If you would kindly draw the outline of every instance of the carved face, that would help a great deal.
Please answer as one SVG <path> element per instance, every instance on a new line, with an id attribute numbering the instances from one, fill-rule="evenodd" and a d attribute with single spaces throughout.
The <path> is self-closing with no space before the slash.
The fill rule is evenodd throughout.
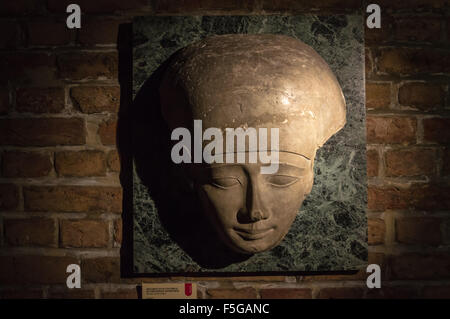
<path id="1" fill-rule="evenodd" d="M 162 114 L 171 130 L 182 127 L 192 130 L 193 120 L 202 120 L 204 131 L 209 128 L 217 128 L 223 131 L 227 128 L 279 128 L 279 170 L 273 174 L 261 174 L 261 163 L 220 163 L 191 165 L 191 175 L 194 181 L 205 212 L 224 242 L 235 251 L 248 254 L 265 251 L 278 245 L 287 233 L 305 197 L 311 190 L 313 182 L 313 164 L 317 149 L 345 125 L 345 102 L 340 86 L 327 64 L 313 49 L 296 39 L 277 35 L 224 35 L 204 39 L 181 50 L 170 62 L 160 88 Z M 254 152 L 268 151 L 257 147 Z"/>
<path id="2" fill-rule="evenodd" d="M 205 212 L 224 242 L 235 251 L 248 254 L 264 251 L 272 248 L 279 244 L 289 230 L 306 195 L 310 192 L 313 182 L 313 161 L 302 156 L 289 153 L 281 152 L 279 158 L 279 165 L 278 172 L 271 174 L 262 174 L 260 169 L 261 163 L 231 164 L 212 164 L 197 171 L 196 176 L 198 180 L 196 187 Z"/>

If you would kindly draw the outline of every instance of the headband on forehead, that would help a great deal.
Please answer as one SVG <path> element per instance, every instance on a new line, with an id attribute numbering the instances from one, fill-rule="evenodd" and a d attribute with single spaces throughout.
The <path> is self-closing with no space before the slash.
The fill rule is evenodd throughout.
<path id="1" fill-rule="evenodd" d="M 280 150 L 305 155 L 311 155 L 346 124 L 346 109 L 345 100 L 338 82 L 328 65 L 311 47 L 296 39 L 288 36 L 265 34 L 252 35 L 244 34 L 233 34 L 209 37 L 183 48 L 173 56 L 164 75 L 160 90 L 162 113 L 170 128 L 183 127 L 192 129 L 193 120 L 202 120 L 204 130 L 210 127 L 224 128 L 279 128 Z"/>

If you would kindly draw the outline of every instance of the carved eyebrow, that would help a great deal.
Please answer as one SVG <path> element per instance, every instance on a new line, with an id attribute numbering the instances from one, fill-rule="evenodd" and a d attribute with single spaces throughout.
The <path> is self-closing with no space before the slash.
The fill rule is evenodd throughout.
<path id="1" fill-rule="evenodd" d="M 290 151 L 278 151 L 281 152 L 288 153 L 300 156 L 304 158 L 309 161 L 310 161 L 312 160 L 308 157 L 302 154 Z"/>
<path id="2" fill-rule="evenodd" d="M 227 167 L 238 167 L 246 163 L 222 163 L 218 164 L 214 164 L 213 166 L 208 166 L 204 168 L 208 169 L 213 169 Z M 277 162 L 279 163 L 274 162 L 271 164 L 277 164 L 281 166 L 290 167 L 290 168 L 303 170 L 306 168 L 295 164 L 286 162 Z M 262 165 L 266 165 L 268 164 L 264 164 Z"/>
<path id="3" fill-rule="evenodd" d="M 306 167 L 299 166 L 294 164 L 280 162 L 279 164 L 278 162 L 279 167 L 279 171 L 276 173 L 272 174 L 275 175 L 284 175 L 288 172 L 297 172 L 301 174 L 306 170 Z M 280 172 L 281 169 L 282 172 Z"/>
<path id="4" fill-rule="evenodd" d="M 207 170 L 208 170 L 211 175 L 211 176 L 220 177 L 218 176 L 225 177 L 230 177 L 237 178 L 242 172 L 242 167 L 240 167 L 239 163 L 232 163 L 228 164 L 224 163 L 220 163 L 218 164 L 213 164 L 213 166 L 207 166 L 203 168 Z"/>
<path id="5" fill-rule="evenodd" d="M 279 162 L 277 163 L 271 163 L 274 164 L 278 164 L 279 166 L 283 166 L 287 167 L 286 166 L 296 169 L 302 169 L 303 171 L 304 167 L 296 165 L 297 164 L 294 164 L 286 162 Z"/>
<path id="6" fill-rule="evenodd" d="M 209 165 L 211 166 L 206 166 L 203 168 L 208 169 L 212 169 L 226 167 L 233 167 L 240 166 L 246 163 L 213 163 Z"/>
<path id="7" fill-rule="evenodd" d="M 286 151 L 274 150 L 282 153 L 287 153 L 296 155 L 304 158 L 309 161 L 311 161 L 311 159 L 305 155 L 303 154 L 298 153 L 290 151 Z M 259 152 L 261 151 L 256 151 L 252 150 L 254 151 L 249 151 L 241 152 L 243 151 L 235 152 L 234 152 L 235 154 L 240 153 L 248 153 L 255 152 Z M 221 152 L 223 153 L 216 153 L 216 155 L 224 155 L 225 153 Z M 235 164 L 240 164 L 238 163 L 234 163 Z M 234 164 L 232 163 L 230 163 L 230 164 Z M 226 164 L 225 162 L 224 164 Z"/>

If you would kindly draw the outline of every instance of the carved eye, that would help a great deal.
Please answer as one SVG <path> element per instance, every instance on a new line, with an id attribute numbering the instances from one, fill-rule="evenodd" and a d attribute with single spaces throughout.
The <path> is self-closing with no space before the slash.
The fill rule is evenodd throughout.
<path id="1" fill-rule="evenodd" d="M 216 177 L 215 179 L 214 177 L 211 183 L 214 186 L 219 187 L 217 188 L 227 189 L 231 188 L 240 184 L 239 180 L 237 178 L 231 177 Z"/>
<path id="2" fill-rule="evenodd" d="M 300 179 L 297 177 L 285 175 L 269 175 L 271 176 L 267 176 L 266 181 L 270 184 L 277 187 L 286 187 L 291 185 L 298 181 Z"/>

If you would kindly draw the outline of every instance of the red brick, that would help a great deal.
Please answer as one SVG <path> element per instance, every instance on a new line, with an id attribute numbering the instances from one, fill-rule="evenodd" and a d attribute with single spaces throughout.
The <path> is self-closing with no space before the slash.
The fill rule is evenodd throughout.
<path id="1" fill-rule="evenodd" d="M 82 13 L 113 13 L 117 11 L 145 8 L 148 4 L 148 0 L 130 0 L 126 1 L 116 0 L 98 0 L 94 1 L 88 0 L 79 0 L 75 3 L 80 6 Z M 61 13 L 66 13 L 66 7 L 70 4 L 75 2 L 71 0 L 47 0 L 48 10 L 52 12 Z"/>
<path id="2" fill-rule="evenodd" d="M 117 113 L 119 109 L 120 101 L 120 88 L 116 86 L 112 87 L 108 86 L 79 86 L 71 89 L 71 96 L 76 104 L 83 113 L 87 113 L 89 114 L 103 112 L 110 112 Z"/>
<path id="3" fill-rule="evenodd" d="M 14 284 L 15 282 L 15 273 L 14 258 L 11 256 L 0 256 L 0 285 Z"/>
<path id="4" fill-rule="evenodd" d="M 16 95 L 16 110 L 19 112 L 44 113 L 57 113 L 63 110 L 65 102 L 64 90 L 62 87 L 44 88 L 40 88 L 33 87 L 29 88 L 22 88 L 17 90 Z"/>
<path id="5" fill-rule="evenodd" d="M 2 166 L 3 176 L 8 177 L 40 177 L 47 176 L 51 171 L 53 166 L 48 153 L 14 151 L 10 151 L 3 154 Z"/>
<path id="6" fill-rule="evenodd" d="M 365 23 L 365 30 L 364 35 L 365 45 L 379 45 L 386 42 L 390 41 L 392 37 L 393 20 L 391 16 L 384 12 L 383 12 L 381 21 L 382 27 L 380 28 L 369 28 Z"/>
<path id="7" fill-rule="evenodd" d="M 0 71 L 4 77 L 11 81 L 26 85 L 33 83 L 41 84 L 41 83 L 54 80 L 56 77 L 56 72 L 55 57 L 49 53 L 13 52 L 15 53 L 6 53 L 0 54 Z"/>
<path id="8" fill-rule="evenodd" d="M 387 48 L 385 49 L 381 49 L 378 61 L 378 70 L 383 73 L 398 75 L 433 73 L 446 73 L 450 72 L 450 57 L 448 53 L 443 50 L 427 48 L 428 49 L 420 48 L 421 49 L 413 48 Z"/>
<path id="9" fill-rule="evenodd" d="M 39 299 L 43 298 L 43 291 L 40 289 L 25 289 L 23 288 L 19 289 L 15 288 L 17 289 L 8 289 L 0 291 L 0 299 Z"/>
<path id="10" fill-rule="evenodd" d="M 450 175 L 450 148 L 446 148 L 444 151 L 443 160 L 442 176 L 446 176 Z"/>
<path id="11" fill-rule="evenodd" d="M 0 115 L 6 114 L 8 113 L 10 109 L 9 92 L 7 88 L 0 88 Z"/>
<path id="12" fill-rule="evenodd" d="M 18 46 L 20 42 L 20 37 L 19 26 L 16 22 L 12 21 L 0 21 L 0 48 L 12 48 Z"/>
<path id="13" fill-rule="evenodd" d="M 378 151 L 374 150 L 367 150 L 366 156 L 367 158 L 367 175 L 370 177 L 378 176 L 379 164 L 379 158 Z"/>
<path id="14" fill-rule="evenodd" d="M 439 210 L 450 209 L 450 187 L 439 185 L 418 185 L 408 188 L 386 187 L 385 188 L 372 186 L 369 186 L 368 191 L 368 207 L 370 210 L 381 211 L 392 209 L 398 209 Z"/>
<path id="15" fill-rule="evenodd" d="M 409 217 L 407 218 L 402 218 L 396 219 L 395 223 L 396 235 L 396 240 L 401 243 L 410 244 L 415 244 L 438 245 L 442 242 L 440 226 L 441 228 L 441 219 L 437 218 L 417 217 Z"/>
<path id="16" fill-rule="evenodd" d="M 424 137 L 425 141 L 438 143 L 445 144 L 450 144 L 450 118 L 429 118 L 423 120 L 424 133 Z"/>
<path id="17" fill-rule="evenodd" d="M 29 211 L 52 211 L 75 212 L 110 212 L 119 213 L 122 209 L 122 190 L 118 187 L 90 186 L 31 186 L 24 188 L 25 209 Z"/>
<path id="18" fill-rule="evenodd" d="M 446 284 L 448 285 L 438 286 L 428 286 L 424 287 L 422 291 L 421 298 L 434 299 L 450 299 L 450 285 Z"/>
<path id="19" fill-rule="evenodd" d="M 122 242 L 122 227 L 123 229 L 122 219 L 119 219 L 114 221 L 114 242 L 118 244 L 119 246 Z"/>
<path id="20" fill-rule="evenodd" d="M 101 298 L 106 299 L 138 299 L 138 294 L 137 289 L 119 289 L 116 291 L 103 291 L 101 295 Z"/>
<path id="21" fill-rule="evenodd" d="M 13 210 L 17 208 L 19 201 L 19 192 L 18 187 L 12 184 L 0 184 L 0 210 L 4 211 L 5 210 Z"/>
<path id="22" fill-rule="evenodd" d="M 116 143 L 117 122 L 117 121 L 114 120 L 110 120 L 99 125 L 98 134 L 100 138 L 102 144 L 107 145 L 115 145 Z"/>
<path id="23" fill-rule="evenodd" d="M 104 78 L 113 79 L 117 78 L 118 68 L 118 60 L 116 52 L 103 53 L 89 52 L 81 52 L 77 53 L 64 53 L 59 55 L 57 63 L 58 65 L 59 75 L 61 78 L 75 80 Z"/>
<path id="24" fill-rule="evenodd" d="M 361 2 L 357 0 L 347 0 L 343 1 L 333 0 L 320 0 L 312 2 L 291 0 L 262 0 L 262 10 L 267 11 L 283 12 L 285 11 L 289 12 L 302 11 L 314 11 L 314 9 L 329 9 L 342 10 L 357 9 L 361 8 Z"/>
<path id="25" fill-rule="evenodd" d="M 366 83 L 366 105 L 367 109 L 388 109 L 390 105 L 390 94 L 391 87 L 390 83 Z"/>
<path id="26" fill-rule="evenodd" d="M 96 248 L 107 247 L 109 240 L 108 224 L 107 221 L 101 220 L 88 220 L 85 219 L 81 220 L 61 220 L 60 225 L 60 230 L 61 246 L 64 247 L 89 248 Z"/>
<path id="27" fill-rule="evenodd" d="M 318 298 L 323 299 L 352 299 L 363 298 L 364 294 L 364 289 L 357 287 L 341 287 L 337 288 L 322 288 L 319 292 Z"/>
<path id="28" fill-rule="evenodd" d="M 48 19 L 39 18 L 37 19 L 33 19 L 28 21 L 27 26 L 29 41 L 28 39 L 28 45 L 48 46 L 65 45 L 70 43 L 74 41 L 76 32 L 75 29 L 71 29 L 67 28 L 66 21 L 64 20 L 57 21 Z"/>
<path id="29" fill-rule="evenodd" d="M 399 92 L 398 98 L 400 104 L 412 107 L 421 110 L 426 111 L 435 108 L 439 107 L 443 107 L 445 100 L 445 91 L 441 85 L 425 83 L 407 83 L 400 87 Z"/>
<path id="30" fill-rule="evenodd" d="M 409 287 L 405 286 L 385 287 L 382 282 L 381 288 L 366 289 L 366 294 L 365 298 L 370 299 L 414 299 L 419 297 L 418 290 L 416 286 Z"/>
<path id="31" fill-rule="evenodd" d="M 85 124 L 83 119 L 79 118 L 36 118 L 32 119 L 19 118 L 15 119 L 0 119 L 0 145 L 33 146 L 75 145 L 81 145 L 85 143 Z"/>
<path id="32" fill-rule="evenodd" d="M 442 233 L 443 231 L 443 243 L 446 244 L 450 244 L 450 218 L 449 220 L 448 218 L 443 221 Z"/>
<path id="33" fill-rule="evenodd" d="M 359 280 L 363 280 L 365 281 L 368 275 L 366 272 L 366 267 L 358 271 L 342 273 L 335 274 L 313 275 L 306 275 L 301 277 L 300 280 L 308 282 L 315 281 L 342 281 Z M 368 264 L 376 264 L 380 266 L 382 273 L 382 279 L 385 275 L 385 256 L 383 253 L 379 253 L 369 252 L 368 257 Z"/>
<path id="34" fill-rule="evenodd" d="M 56 246 L 56 226 L 54 220 L 45 218 L 30 218 L 26 219 L 4 219 L 4 233 L 6 244 L 13 246 Z"/>
<path id="35" fill-rule="evenodd" d="M 0 14 L 3 15 L 25 15 L 36 12 L 40 9 L 40 5 L 41 6 L 39 1 L 31 0 L 17 0 L 13 1 L 1 1 L 0 4 Z"/>
<path id="36" fill-rule="evenodd" d="M 421 254 L 417 253 L 407 253 L 407 254 L 391 256 L 391 267 L 392 279 L 405 280 L 437 279 L 442 280 L 450 277 L 450 254 L 446 253 L 425 253 Z"/>
<path id="37" fill-rule="evenodd" d="M 14 258 L 14 272 L 12 282 L 16 284 L 56 284 L 65 285 L 68 275 L 66 272 L 67 266 L 71 264 L 78 264 L 78 260 L 73 257 L 39 256 L 18 256 Z"/>
<path id="38" fill-rule="evenodd" d="M 386 176 L 416 176 L 423 175 L 430 176 L 435 175 L 436 169 L 436 150 L 432 149 L 416 148 L 412 148 L 408 149 L 402 149 L 388 150 L 385 154 L 385 172 Z"/>
<path id="39" fill-rule="evenodd" d="M 120 262 L 119 258 L 111 257 L 102 257 L 100 258 L 96 258 L 86 259 L 82 261 L 81 268 L 83 272 L 83 280 L 88 283 L 115 283 L 120 281 Z"/>
<path id="40" fill-rule="evenodd" d="M 262 299 L 312 299 L 312 293 L 311 289 L 307 288 L 272 288 L 268 289 L 260 289 L 260 295 Z"/>
<path id="41" fill-rule="evenodd" d="M 101 151 L 88 150 L 84 151 L 65 151 L 56 153 L 55 158 L 55 167 L 59 176 L 73 176 L 77 177 L 90 176 L 104 176 L 106 173 L 106 163 L 105 154 Z"/>
<path id="42" fill-rule="evenodd" d="M 78 40 L 83 45 L 93 45 L 116 44 L 118 39 L 118 35 L 119 25 L 125 22 L 122 20 L 111 20 L 113 19 L 105 20 L 100 20 L 97 18 L 92 18 L 88 20 L 85 20 L 83 26 L 80 30 Z"/>
<path id="43" fill-rule="evenodd" d="M 107 160 L 108 167 L 111 171 L 115 172 L 119 172 L 120 170 L 120 160 L 119 155 L 117 151 L 113 150 L 108 153 Z"/>
<path id="44" fill-rule="evenodd" d="M 405 144 L 411 144 L 416 142 L 416 137 L 417 123 L 415 118 L 407 117 L 397 117 L 393 118 L 389 117 L 371 116 L 366 117 L 367 135 L 367 143 L 394 144 L 402 143 Z"/>
<path id="45" fill-rule="evenodd" d="M 234 289 L 224 289 L 220 288 L 208 289 L 207 292 L 208 297 L 212 299 L 256 299 L 257 295 L 255 288 L 247 287 L 246 288 Z"/>
<path id="46" fill-rule="evenodd" d="M 206 277 L 204 276 L 197 277 L 193 276 L 173 276 L 169 278 L 171 280 L 192 282 L 190 281 L 210 281 L 231 282 L 235 281 L 244 282 L 286 282 L 286 276 L 277 276 L 273 275 L 274 276 L 223 276 L 219 277 L 211 276 Z"/>
<path id="47" fill-rule="evenodd" d="M 28 152 L 15 151 L 12 151 L 4 153 L 3 158 L 3 175 L 6 177 L 38 177 L 47 176 L 51 170 L 53 166 L 48 153 Z"/>
<path id="48" fill-rule="evenodd" d="M 64 291 L 52 290 L 49 291 L 48 296 L 49 299 L 94 299 L 95 295 L 94 290 L 90 289 L 67 289 L 67 287 Z"/>
<path id="49" fill-rule="evenodd" d="M 143 283 L 141 282 L 152 283 L 160 283 L 169 282 L 171 281 L 170 277 L 128 277 L 126 278 L 121 278 L 120 281 L 121 284 L 128 284 L 139 285 Z M 181 280 L 177 276 L 175 280 Z M 205 278 L 210 278 L 208 277 L 202 277 Z"/>
<path id="50" fill-rule="evenodd" d="M 450 30 L 450 18 L 447 18 L 446 27 L 447 25 L 447 31 Z M 447 32 L 447 42 L 450 42 L 450 32 Z"/>
<path id="51" fill-rule="evenodd" d="M 275 276 L 277 275 L 268 275 L 264 276 L 247 276 L 227 277 L 234 281 L 249 281 L 247 282 L 253 281 L 258 282 L 256 281 L 263 282 L 284 282 L 286 281 L 286 277 L 281 275 Z M 222 281 L 223 280 L 227 278 L 222 277 Z"/>
<path id="52" fill-rule="evenodd" d="M 432 8 L 436 9 L 441 8 L 445 6 L 445 0 L 412 0 L 401 2 L 397 2 L 389 0 L 379 0 L 376 2 L 381 8 L 385 8 L 391 10 L 400 10 L 404 9 L 409 10 L 415 10 L 432 9 Z"/>
<path id="53" fill-rule="evenodd" d="M 368 221 L 368 241 L 369 245 L 373 245 L 382 244 L 384 243 L 386 228 L 386 226 L 384 220 L 377 218 L 369 218 Z"/>
<path id="54" fill-rule="evenodd" d="M 416 18 L 412 18 L 394 19 L 394 39 L 400 41 L 407 41 L 430 42 L 439 42 L 441 33 L 441 21 L 438 19 L 431 19 L 422 17 L 420 18 L 414 17 Z"/>

